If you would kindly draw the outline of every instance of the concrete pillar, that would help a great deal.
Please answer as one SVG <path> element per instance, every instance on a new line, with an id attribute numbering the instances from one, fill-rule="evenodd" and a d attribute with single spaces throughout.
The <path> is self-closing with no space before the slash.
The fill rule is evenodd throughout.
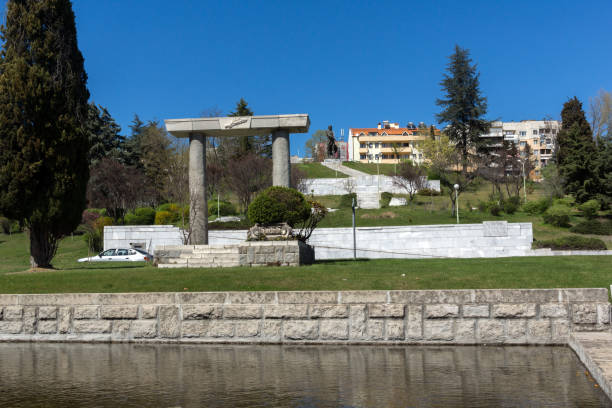
<path id="1" fill-rule="evenodd" d="M 206 137 L 201 134 L 191 134 L 189 146 L 189 180 L 190 202 L 190 225 L 191 229 L 190 244 L 201 245 L 208 245 L 208 211 L 206 193 Z"/>
<path id="2" fill-rule="evenodd" d="M 289 133 L 285 130 L 277 130 L 272 133 L 272 148 L 273 170 L 273 186 L 279 186 L 290 187 L 290 182 L 291 178 L 290 173 L 290 156 Z"/>

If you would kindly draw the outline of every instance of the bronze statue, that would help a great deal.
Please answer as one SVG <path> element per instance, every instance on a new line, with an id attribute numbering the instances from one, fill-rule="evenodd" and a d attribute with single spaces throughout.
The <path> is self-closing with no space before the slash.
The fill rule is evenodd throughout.
<path id="1" fill-rule="evenodd" d="M 334 134 L 332 130 L 332 125 L 328 125 L 328 129 L 326 132 L 327 140 L 327 154 L 328 158 L 337 158 L 338 150 L 335 139 Z"/>

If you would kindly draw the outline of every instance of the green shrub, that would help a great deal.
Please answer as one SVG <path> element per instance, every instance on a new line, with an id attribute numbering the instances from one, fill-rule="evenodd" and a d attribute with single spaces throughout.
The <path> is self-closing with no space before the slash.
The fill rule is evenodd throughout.
<path id="1" fill-rule="evenodd" d="M 479 211 L 484 213 L 488 211 L 488 202 L 483 201 L 479 201 L 477 207 Z"/>
<path id="2" fill-rule="evenodd" d="M 176 215 L 169 211 L 157 211 L 155 215 L 155 225 L 171 225 L 174 221 L 176 217 Z"/>
<path id="3" fill-rule="evenodd" d="M 107 216 L 107 212 L 105 208 L 89 208 L 85 211 L 87 211 L 98 214 L 98 215 L 103 216 Z"/>
<path id="4" fill-rule="evenodd" d="M 509 202 L 515 205 L 517 208 L 520 207 L 521 203 L 521 197 L 517 195 L 513 195 L 515 196 L 511 196 L 506 199 L 505 202 Z"/>
<path id="5" fill-rule="evenodd" d="M 380 202 L 381 208 L 387 208 L 393 196 L 391 193 L 387 192 L 382 192 L 381 195 Z"/>
<path id="6" fill-rule="evenodd" d="M 155 210 L 149 207 L 137 208 L 133 213 L 126 214 L 125 219 L 125 225 L 153 225 L 155 221 Z"/>
<path id="7" fill-rule="evenodd" d="M 566 196 L 562 198 L 558 198 L 554 200 L 553 205 L 563 205 L 568 207 L 572 207 L 575 203 L 575 198 L 571 196 Z"/>
<path id="8" fill-rule="evenodd" d="M 487 207 L 491 215 L 495 216 L 499 216 L 501 214 L 502 210 L 502 206 L 496 201 L 492 201 L 488 203 L 487 202 Z"/>
<path id="9" fill-rule="evenodd" d="M 9 219 L 5 217 L 0 217 L 0 228 L 4 234 L 10 234 L 11 232 L 11 223 Z"/>
<path id="10" fill-rule="evenodd" d="M 507 214 L 514 214 L 517 210 L 519 206 L 518 204 L 511 200 L 508 200 L 503 203 L 503 211 Z"/>
<path id="11" fill-rule="evenodd" d="M 355 205 L 357 202 L 357 197 L 356 193 L 351 193 L 343 195 L 342 195 L 340 199 L 339 206 L 341 208 L 351 208 L 353 199 L 355 200 Z"/>
<path id="12" fill-rule="evenodd" d="M 423 189 L 418 190 L 417 195 L 424 196 L 439 196 L 440 194 L 441 193 L 437 191 L 432 189 L 427 188 L 423 188 Z"/>
<path id="13" fill-rule="evenodd" d="M 529 201 L 523 205 L 523 210 L 527 213 L 531 215 L 535 215 L 542 214 L 549 208 L 550 202 L 547 198 L 534 201 Z"/>
<path id="14" fill-rule="evenodd" d="M 105 216 L 102 216 L 93 221 L 90 226 L 86 226 L 86 231 L 83 235 L 83 238 L 89 249 L 95 252 L 100 252 L 103 248 L 103 235 L 104 227 L 107 226 L 113 225 L 113 218 Z"/>
<path id="15" fill-rule="evenodd" d="M 593 219 L 589 220 L 586 220 L 570 228 L 571 232 L 583 234 L 606 235 L 612 235 L 612 220 L 607 220 L 603 222 Z"/>
<path id="16" fill-rule="evenodd" d="M 569 224 L 571 209 L 565 205 L 559 204 L 555 204 L 546 211 L 543 216 L 544 222 L 550 224 L 554 226 L 563 227 L 569 226 Z"/>
<path id="17" fill-rule="evenodd" d="M 219 215 L 222 216 L 237 215 L 237 211 L 235 207 L 232 203 L 225 201 L 220 201 L 219 204 L 219 208 L 218 208 L 216 199 L 208 202 L 208 215 L 210 216 L 217 215 L 219 209 Z"/>
<path id="18" fill-rule="evenodd" d="M 259 194 L 248 207 L 248 217 L 251 222 L 258 223 L 266 225 L 285 222 L 292 226 L 304 221 L 310 216 L 311 208 L 301 193 L 295 189 L 284 187 L 274 186 L 268 188 Z"/>
<path id="19" fill-rule="evenodd" d="M 584 215 L 587 219 L 592 219 L 596 217 L 598 212 L 600 208 L 600 204 L 599 201 L 593 199 L 585 202 L 578 207 L 579 209 Z"/>
<path id="20" fill-rule="evenodd" d="M 601 239 L 583 237 L 576 235 L 570 235 L 568 236 L 564 236 L 556 239 L 543 241 L 538 241 L 534 242 L 534 248 L 550 248 L 554 250 L 607 250 L 605 243 Z"/>

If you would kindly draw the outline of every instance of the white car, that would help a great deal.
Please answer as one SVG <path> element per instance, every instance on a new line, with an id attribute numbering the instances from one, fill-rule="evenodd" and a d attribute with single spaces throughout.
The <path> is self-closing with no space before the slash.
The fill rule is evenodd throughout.
<path id="1" fill-rule="evenodd" d="M 102 252 L 96 256 L 78 259 L 78 262 L 100 262 L 117 261 L 121 262 L 140 261 L 153 261 L 154 256 L 140 249 L 124 249 L 122 248 L 118 249 L 112 248 L 114 249 L 109 249 Z"/>

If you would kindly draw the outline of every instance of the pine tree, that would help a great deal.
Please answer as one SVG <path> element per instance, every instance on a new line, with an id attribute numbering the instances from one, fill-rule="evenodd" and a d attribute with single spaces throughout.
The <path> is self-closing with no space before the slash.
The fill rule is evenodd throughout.
<path id="1" fill-rule="evenodd" d="M 140 169 L 143 169 L 142 158 L 143 152 L 142 143 L 143 145 L 142 136 L 146 126 L 136 113 L 134 118 L 129 126 L 131 130 L 131 136 L 124 141 L 121 153 L 120 162 L 128 166 L 133 166 Z"/>
<path id="2" fill-rule="evenodd" d="M 254 136 L 240 136 L 239 139 L 239 152 L 237 152 L 237 156 L 241 156 L 249 152 L 254 150 Z M 248 107 L 248 103 L 242 98 L 237 102 L 235 110 L 228 115 L 232 117 L 243 116 L 253 116 L 253 111 Z"/>
<path id="3" fill-rule="evenodd" d="M 599 189 L 599 179 L 597 173 L 597 151 L 590 126 L 587 120 L 580 101 L 575 97 L 565 103 L 561 113 L 562 127 L 557 137 L 558 151 L 556 157 L 559 173 L 564 181 L 565 192 L 575 197 L 578 202 L 584 202 L 594 197 Z"/>
<path id="4" fill-rule="evenodd" d="M 90 144 L 89 159 L 90 167 L 96 165 L 103 157 L 110 157 L 118 159 L 125 139 L 120 133 L 121 128 L 115 121 L 105 107 L 98 106 L 94 103 L 90 103 L 88 107 L 88 119 L 86 124 L 86 128 L 89 135 Z"/>
<path id="5" fill-rule="evenodd" d="M 463 174 L 467 172 L 469 165 L 469 156 L 484 145 L 483 139 L 480 135 L 487 132 L 491 123 L 483 118 L 487 111 L 487 99 L 481 95 L 479 88 L 479 74 L 469 55 L 469 51 L 456 45 L 454 54 L 449 57 L 450 61 L 440 84 L 445 94 L 445 99 L 437 99 L 436 104 L 442 107 L 443 111 L 436 115 L 439 124 L 447 123 L 445 132 L 461 154 Z"/>
<path id="6" fill-rule="evenodd" d="M 86 126 L 89 93 L 86 86 L 87 78 L 84 68 L 84 60 L 78 48 L 74 14 L 69 0 L 8 0 L 5 23 L 0 29 L 3 45 L 0 57 L 0 212 L 11 218 L 20 220 L 29 228 L 31 267 L 49 267 L 56 252 L 59 240 L 74 230 L 81 221 L 81 215 L 86 203 L 85 194 L 89 176 L 88 161 L 89 144 Z"/>

